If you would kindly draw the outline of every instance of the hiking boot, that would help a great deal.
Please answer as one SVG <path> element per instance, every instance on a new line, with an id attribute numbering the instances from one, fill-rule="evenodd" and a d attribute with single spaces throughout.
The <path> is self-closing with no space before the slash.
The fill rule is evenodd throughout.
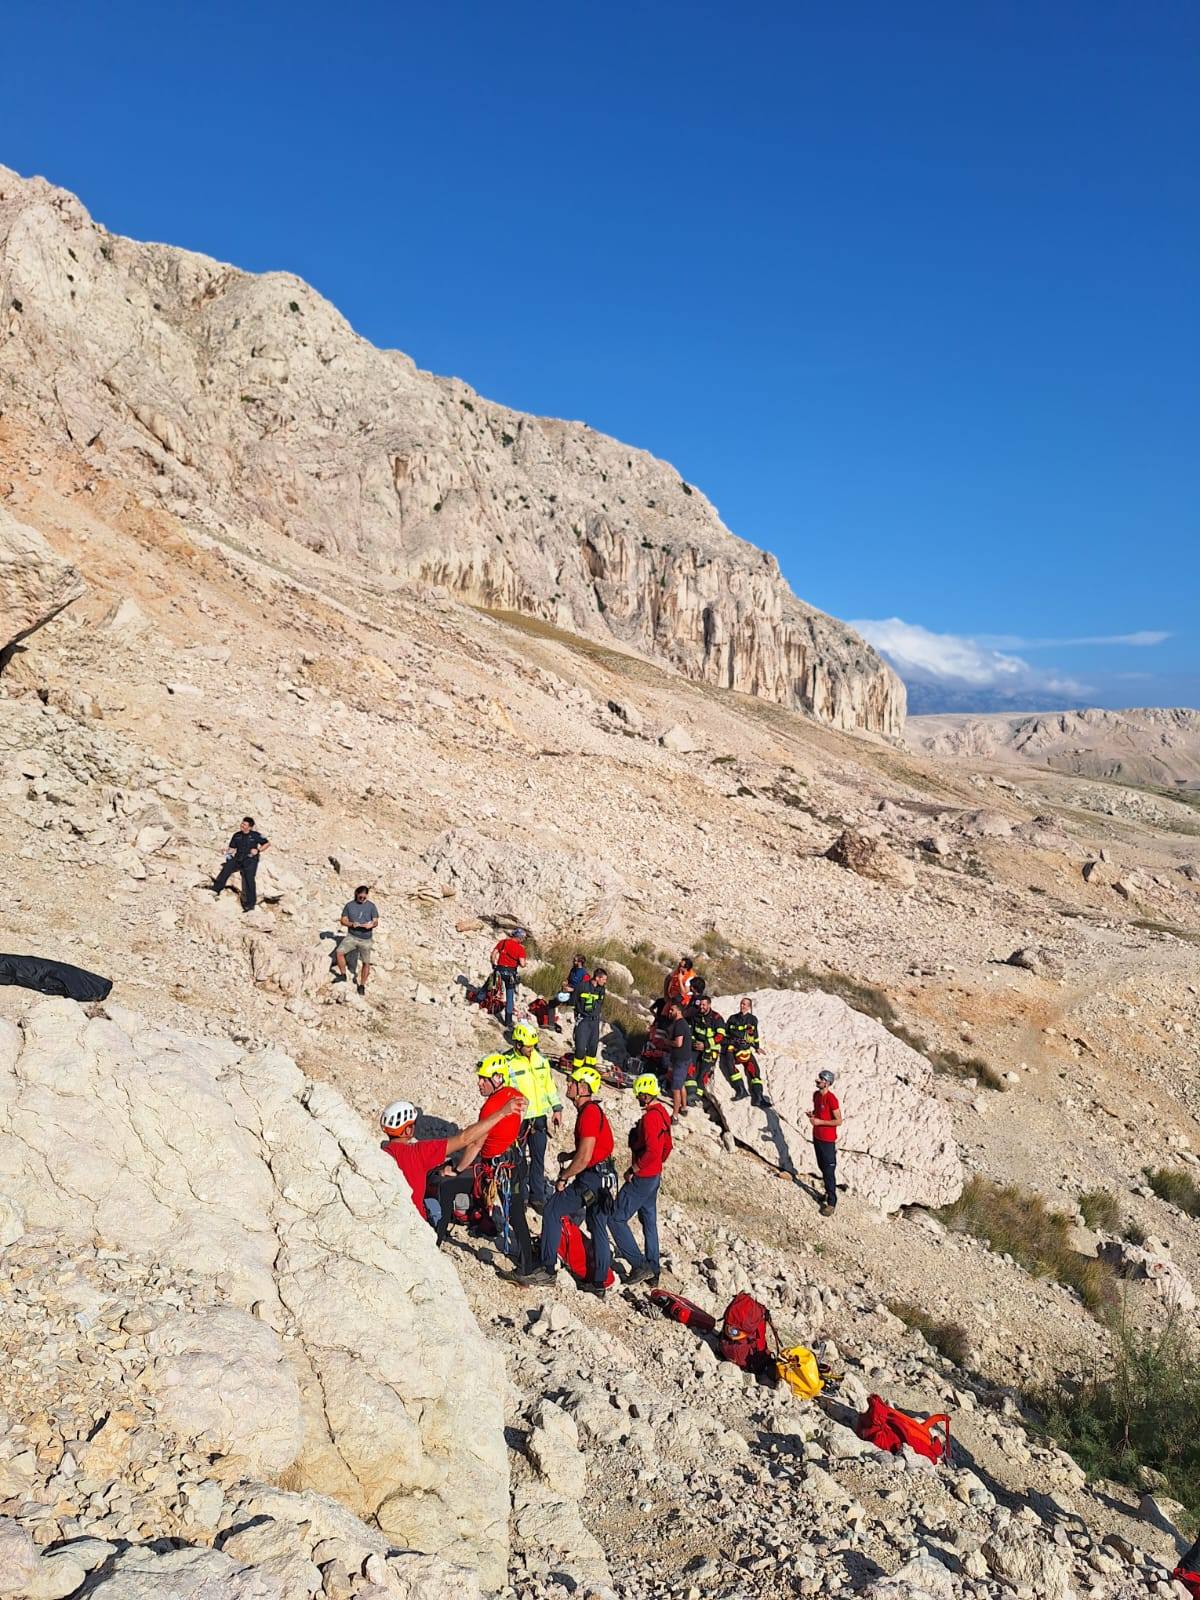
<path id="1" fill-rule="evenodd" d="M 523 1287 L 552 1287 L 556 1281 L 555 1275 L 539 1265 L 528 1272 L 515 1273 L 515 1281 Z"/>
<path id="2" fill-rule="evenodd" d="M 627 1285 L 634 1285 L 647 1282 L 656 1277 L 654 1271 L 647 1263 L 643 1263 L 630 1269 L 625 1280 Z"/>
<path id="3" fill-rule="evenodd" d="M 365 996 L 366 990 L 365 984 L 360 982 L 356 986 L 356 991 L 359 996 Z"/>
<path id="4" fill-rule="evenodd" d="M 820 1204 L 819 1213 L 824 1216 L 829 1216 L 834 1214 L 836 1207 L 828 1202 Z"/>
<path id="5" fill-rule="evenodd" d="M 595 1297 L 603 1299 L 607 1291 L 604 1286 L 587 1281 L 580 1281 L 577 1285 L 579 1290 Z"/>
<path id="6" fill-rule="evenodd" d="M 333 976 L 332 981 L 334 983 L 344 983 L 348 981 L 346 975 L 338 973 Z"/>

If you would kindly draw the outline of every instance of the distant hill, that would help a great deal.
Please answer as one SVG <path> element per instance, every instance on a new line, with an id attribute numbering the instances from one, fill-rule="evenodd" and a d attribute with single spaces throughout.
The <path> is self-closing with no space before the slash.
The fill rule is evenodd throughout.
<path id="1" fill-rule="evenodd" d="M 936 755 L 974 759 L 1002 759 L 1009 757 L 1070 774 L 1163 788 L 1183 787 L 1200 790 L 1200 710 L 1181 708 L 1147 708 L 1116 711 L 1092 709 L 1015 715 L 926 715 L 909 718 L 907 740 L 912 748 Z"/>

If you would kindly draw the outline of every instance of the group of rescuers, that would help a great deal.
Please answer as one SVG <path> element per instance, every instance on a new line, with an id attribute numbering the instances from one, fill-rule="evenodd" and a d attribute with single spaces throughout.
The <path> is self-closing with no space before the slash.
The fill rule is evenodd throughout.
<path id="1" fill-rule="evenodd" d="M 550 1134 L 562 1126 L 563 1109 L 549 1059 L 540 1052 L 538 1028 L 512 1019 L 517 975 L 526 958 L 519 928 L 493 950 L 493 965 L 504 985 L 510 1049 L 485 1056 L 475 1069 L 482 1102 L 479 1120 L 451 1137 L 417 1140 L 418 1107 L 405 1100 L 394 1101 L 380 1115 L 386 1149 L 407 1179 L 417 1211 L 435 1227 L 440 1247 L 455 1218 L 455 1199 L 467 1196 L 468 1216 L 476 1230 L 495 1234 L 517 1265 L 513 1281 L 525 1287 L 553 1284 L 566 1220 L 585 1224 L 591 1245 L 580 1287 L 602 1298 L 609 1279 L 614 1248 L 627 1264 L 625 1284 L 658 1283 L 661 1269 L 657 1206 L 663 1171 L 672 1148 L 672 1125 L 705 1091 L 718 1063 L 739 1097 L 768 1108 L 757 1059 L 761 1041 L 749 998 L 727 1022 L 714 1011 L 688 956 L 669 973 L 638 1073 L 631 1086 L 642 1115 L 628 1135 L 629 1159 L 618 1177 L 613 1129 L 599 1099 L 603 1079 L 597 1063 L 601 1009 L 607 976 L 602 967 L 590 972 L 579 954 L 555 1002 L 571 1004 L 575 1014 L 574 1056 L 564 1060 L 566 1097 L 576 1112 L 573 1149 L 558 1155 L 559 1176 L 547 1180 L 546 1158 Z M 833 1091 L 834 1073 L 818 1073 L 809 1120 L 824 1189 L 823 1216 L 836 1207 L 836 1142 L 843 1115 Z M 528 1209 L 542 1213 L 541 1242 L 535 1247 L 528 1226 Z M 557 1027 L 554 1001 L 537 1009 L 538 1021 Z M 631 1224 L 640 1224 L 643 1242 L 639 1249 Z"/>

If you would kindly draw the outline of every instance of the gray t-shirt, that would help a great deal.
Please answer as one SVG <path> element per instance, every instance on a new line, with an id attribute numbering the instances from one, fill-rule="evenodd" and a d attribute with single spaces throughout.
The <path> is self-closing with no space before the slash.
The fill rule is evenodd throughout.
<path id="1" fill-rule="evenodd" d="M 370 939 L 373 935 L 373 929 L 364 926 L 378 917 L 378 910 L 374 903 L 368 899 L 362 902 L 353 899 L 345 905 L 342 914 L 350 926 L 349 931 L 363 938 Z"/>

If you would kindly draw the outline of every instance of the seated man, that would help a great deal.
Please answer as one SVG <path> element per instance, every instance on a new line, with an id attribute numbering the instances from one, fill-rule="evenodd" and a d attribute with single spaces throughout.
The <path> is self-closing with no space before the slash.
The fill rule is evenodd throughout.
<path id="1" fill-rule="evenodd" d="M 410 1101 L 393 1101 L 381 1112 L 380 1125 L 387 1137 L 382 1148 L 396 1163 L 408 1183 L 416 1210 L 434 1226 L 442 1216 L 437 1199 L 428 1193 L 431 1175 L 446 1165 L 448 1157 L 465 1149 L 479 1145 L 509 1112 L 508 1106 L 502 1106 L 465 1129 L 449 1137 L 416 1141 L 415 1128 L 420 1112 Z"/>

